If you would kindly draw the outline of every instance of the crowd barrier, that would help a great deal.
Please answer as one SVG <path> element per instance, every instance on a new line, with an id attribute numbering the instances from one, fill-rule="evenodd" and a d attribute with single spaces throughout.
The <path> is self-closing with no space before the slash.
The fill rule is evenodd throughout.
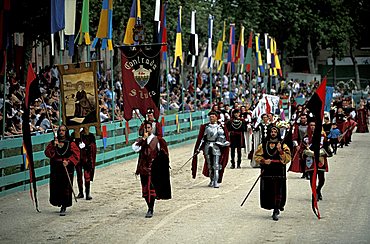
<path id="1" fill-rule="evenodd" d="M 96 160 L 98 168 L 131 159 L 137 157 L 131 147 L 132 143 L 138 138 L 138 129 L 141 123 L 140 119 L 133 119 L 128 122 L 129 128 L 128 140 L 126 140 L 125 129 L 126 124 L 121 122 L 113 122 L 103 123 L 102 126 L 106 126 L 107 130 L 106 147 L 104 147 L 103 137 L 97 137 L 96 143 L 97 145 L 97 156 Z M 22 152 L 22 138 L 13 138 L 0 141 L 0 197 L 15 192 L 29 190 L 29 170 L 25 169 Z M 208 120 L 205 111 L 200 111 L 191 113 L 182 113 L 164 116 L 164 137 L 170 147 L 193 140 L 197 137 L 200 125 Z M 35 136 L 32 136 L 33 150 L 33 154 L 35 166 L 35 174 L 37 178 L 37 185 L 48 184 L 50 171 L 49 164 L 49 159 L 45 157 L 44 151 L 50 141 L 53 140 L 53 133 L 48 133 Z M 95 128 L 91 126 L 90 131 L 95 134 Z"/>

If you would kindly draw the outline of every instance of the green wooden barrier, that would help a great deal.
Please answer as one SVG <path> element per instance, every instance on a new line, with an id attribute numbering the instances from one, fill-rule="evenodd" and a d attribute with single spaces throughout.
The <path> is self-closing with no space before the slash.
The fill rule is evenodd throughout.
<path id="1" fill-rule="evenodd" d="M 106 126 L 108 135 L 106 148 L 103 147 L 102 138 L 97 137 L 97 154 L 96 163 L 98 168 L 138 157 L 131 148 L 132 143 L 138 138 L 138 129 L 141 123 L 140 119 L 133 119 L 129 121 L 130 133 L 128 137 L 129 142 L 126 146 L 125 129 L 125 123 L 116 122 L 112 122 L 101 124 Z M 0 169 L 1 173 L 0 178 L 0 197 L 14 192 L 29 190 L 29 171 L 24 169 L 23 157 L 21 154 L 22 138 L 14 138 L 12 139 L 0 140 Z M 184 143 L 190 142 L 197 137 L 199 128 L 201 124 L 207 121 L 205 112 L 199 111 L 191 114 L 192 118 L 192 128 L 190 128 L 190 113 L 178 114 L 180 130 L 178 134 L 178 127 L 176 123 L 176 114 L 165 116 L 164 137 L 170 147 L 180 145 Z M 49 165 L 49 159 L 45 157 L 44 152 L 47 145 L 53 138 L 53 133 L 36 135 L 32 137 L 35 167 L 35 174 L 37 178 L 37 185 L 47 184 L 50 170 Z M 95 128 L 91 126 L 90 131 L 95 134 Z"/>

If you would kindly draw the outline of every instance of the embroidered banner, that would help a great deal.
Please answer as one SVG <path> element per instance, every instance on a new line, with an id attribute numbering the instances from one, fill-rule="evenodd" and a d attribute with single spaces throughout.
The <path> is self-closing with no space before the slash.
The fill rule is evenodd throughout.
<path id="1" fill-rule="evenodd" d="M 125 120 L 130 120 L 134 109 L 138 109 L 145 118 L 148 109 L 154 109 L 154 116 L 157 120 L 159 117 L 160 85 L 160 51 L 163 44 L 152 44 L 150 45 L 142 45 L 124 46 L 120 47 L 121 52 L 122 78 L 122 82 L 124 110 L 124 116 Z"/>

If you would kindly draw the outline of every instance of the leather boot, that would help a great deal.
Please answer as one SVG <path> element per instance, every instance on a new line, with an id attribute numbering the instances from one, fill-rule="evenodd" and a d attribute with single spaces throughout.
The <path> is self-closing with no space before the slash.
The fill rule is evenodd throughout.
<path id="1" fill-rule="evenodd" d="M 86 182 L 85 185 L 86 200 L 91 200 L 92 198 L 90 194 L 90 182 Z"/>
<path id="2" fill-rule="evenodd" d="M 83 189 L 82 182 L 81 185 L 79 181 L 78 183 L 79 193 L 77 196 L 77 198 L 84 198 Z"/>
<path id="3" fill-rule="evenodd" d="M 66 214 L 66 207 L 64 206 L 62 206 L 60 212 L 60 216 L 65 216 Z"/>
<path id="4" fill-rule="evenodd" d="M 274 221 L 278 221 L 278 216 L 280 213 L 281 212 L 277 209 L 274 209 L 273 213 L 272 218 Z"/>

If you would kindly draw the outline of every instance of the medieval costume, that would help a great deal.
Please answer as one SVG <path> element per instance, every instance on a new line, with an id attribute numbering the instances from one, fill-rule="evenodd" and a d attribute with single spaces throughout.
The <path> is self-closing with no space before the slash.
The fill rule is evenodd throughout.
<path id="1" fill-rule="evenodd" d="M 305 164 L 303 160 L 300 160 L 300 156 L 299 155 L 303 152 L 299 151 L 302 150 L 302 144 L 304 136 L 307 134 L 307 130 L 308 126 L 307 121 L 308 117 L 307 114 L 301 114 L 300 118 L 300 121 L 294 124 L 292 130 L 293 150 L 292 154 L 293 156 L 294 154 L 292 163 L 287 171 L 291 171 L 299 173 L 299 172 L 303 173 L 301 177 L 301 178 L 305 178 L 308 179 L 308 176 L 305 171 Z M 293 170 L 292 167 L 294 167 L 296 162 L 300 163 L 299 164 L 299 168 L 297 170 L 296 166 Z"/>
<path id="2" fill-rule="evenodd" d="M 154 110 L 152 109 L 148 109 L 147 112 L 146 117 L 147 115 L 147 121 L 150 121 L 152 124 L 152 133 L 157 136 L 162 137 L 163 137 L 163 131 L 162 126 L 160 122 L 154 118 Z M 139 136 L 143 136 L 144 132 L 144 122 L 143 122 L 140 127 L 139 130 Z"/>
<path id="3" fill-rule="evenodd" d="M 79 158 L 80 153 L 78 148 L 74 142 L 70 140 L 67 127 L 63 125 L 58 128 L 57 137 L 52 141 L 48 145 L 45 151 L 46 157 L 50 158 L 50 181 L 49 185 L 50 189 L 50 198 L 49 200 L 52 205 L 55 206 L 61 207 L 60 214 L 61 216 L 65 216 L 66 208 L 72 206 L 73 178 L 75 165 L 77 165 Z"/>
<path id="4" fill-rule="evenodd" d="M 310 124 L 306 135 L 303 140 L 305 145 L 304 149 L 301 156 L 305 163 L 305 170 L 310 176 L 310 183 L 312 187 L 313 176 L 314 170 L 315 156 L 314 152 L 312 148 L 312 142 L 313 134 L 315 126 L 315 122 L 310 122 Z M 320 150 L 319 161 L 317 164 L 317 169 L 318 183 L 316 193 L 317 191 L 317 196 L 318 200 L 322 200 L 321 190 L 324 185 L 325 181 L 325 177 L 324 173 L 328 171 L 328 167 L 327 156 L 328 154 L 323 147 L 325 139 L 326 141 L 325 133 L 326 132 L 322 132 L 321 135 L 320 146 Z"/>
<path id="5" fill-rule="evenodd" d="M 97 149 L 95 140 L 95 136 L 86 129 L 84 129 L 80 134 L 80 138 L 75 138 L 75 142 L 78 146 L 80 150 L 80 161 L 76 166 L 77 180 L 79 192 L 77 198 L 84 198 L 83 189 L 83 177 L 85 182 L 85 188 L 86 200 L 91 200 L 92 198 L 90 194 L 90 182 L 93 181 L 94 177 L 96 158 Z"/>
<path id="6" fill-rule="evenodd" d="M 268 136 L 264 142 L 258 146 L 255 156 L 255 160 L 260 164 L 261 168 L 260 197 L 260 204 L 262 208 L 269 210 L 273 209 L 273 214 L 272 216 L 273 220 L 277 221 L 281 210 L 283 212 L 286 201 L 286 164 L 291 160 L 291 156 L 289 147 L 283 143 L 281 145 L 280 130 L 275 126 L 271 126 L 269 129 Z"/>
<path id="7" fill-rule="evenodd" d="M 267 114 L 263 114 L 262 116 L 261 114 L 262 122 L 257 125 L 254 129 L 253 134 L 253 155 L 256 151 L 258 146 L 266 140 L 268 134 L 268 130 L 271 125 L 269 123 Z M 257 162 L 255 161 L 254 157 L 252 157 L 251 162 L 251 166 L 254 168 L 258 168 L 259 166 Z"/>
<path id="8" fill-rule="evenodd" d="M 151 133 L 152 127 L 150 121 L 144 121 L 145 128 L 144 136 L 138 139 L 132 146 L 132 147 L 135 152 L 139 152 L 138 164 L 137 165 L 136 174 L 140 175 L 142 190 L 142 196 L 146 201 L 148 208 L 145 218 L 150 218 L 153 216 L 155 199 L 160 199 L 164 200 L 171 199 L 171 190 L 169 166 L 169 154 L 167 144 L 164 139 Z"/>
<path id="9" fill-rule="evenodd" d="M 203 154 L 205 159 L 203 170 L 203 175 L 210 178 L 209 186 L 211 187 L 218 188 L 220 183 L 222 182 L 223 174 L 228 161 L 229 149 L 229 135 L 227 129 L 222 126 L 217 120 L 217 113 L 211 111 L 209 114 L 210 119 L 210 123 L 205 124 L 201 125 L 197 140 L 195 146 L 194 150 L 194 154 L 198 154 L 200 150 L 203 150 Z M 197 158 L 195 155 L 192 162 L 192 177 L 195 178 L 197 170 Z"/>
<path id="10" fill-rule="evenodd" d="M 244 120 L 245 124 L 244 138 L 245 144 L 245 148 L 244 150 L 247 155 L 248 155 L 248 159 L 252 159 L 253 155 L 253 139 L 252 120 L 252 112 L 249 110 L 248 110 L 246 106 L 241 106 L 241 112 L 240 117 Z M 249 104 L 248 107 L 249 109 Z"/>
<path id="11" fill-rule="evenodd" d="M 364 105 L 363 106 L 363 102 L 361 102 L 360 105 L 359 109 L 357 111 L 357 132 L 360 133 L 367 133 L 369 132 L 368 125 L 368 111 Z"/>
<path id="12" fill-rule="evenodd" d="M 241 168 L 242 152 L 241 148 L 245 148 L 245 140 L 244 133 L 246 129 L 245 121 L 240 118 L 240 113 L 239 109 L 234 109 L 232 113 L 232 119 L 228 121 L 227 120 L 226 126 L 229 132 L 231 153 L 231 168 L 234 169 L 235 167 L 235 148 L 237 151 L 237 168 Z"/>

